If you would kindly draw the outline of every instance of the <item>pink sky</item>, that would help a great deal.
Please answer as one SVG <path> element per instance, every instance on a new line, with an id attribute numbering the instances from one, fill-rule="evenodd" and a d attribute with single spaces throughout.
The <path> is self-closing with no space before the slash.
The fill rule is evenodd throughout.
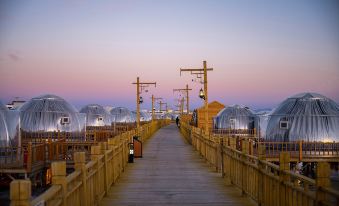
<path id="1" fill-rule="evenodd" d="M 201 106 L 202 102 L 197 96 L 202 85 L 192 82 L 192 76 L 188 74 L 179 75 L 179 67 L 202 67 L 202 60 L 207 60 L 209 66 L 215 69 L 208 74 L 210 100 L 217 100 L 225 104 L 241 104 L 256 108 L 274 107 L 288 96 L 307 91 L 320 93 L 339 102 L 339 37 L 337 14 L 338 8 L 320 4 L 315 1 L 304 2 L 297 5 L 291 1 L 287 1 L 283 6 L 265 2 L 264 6 L 269 10 L 262 10 L 261 6 L 245 7 L 243 3 L 226 5 L 222 3 L 192 2 L 183 4 L 175 1 L 166 5 L 145 1 L 143 5 L 132 1 L 123 7 L 124 2 L 119 2 L 119 8 L 124 10 L 114 10 L 117 5 L 113 4 L 108 5 L 87 3 L 76 3 L 67 8 L 64 3 L 17 4 L 13 3 L 2 4 L 4 18 L 0 22 L 0 99 L 6 103 L 16 97 L 27 99 L 41 94 L 50 93 L 63 97 L 79 107 L 89 103 L 99 103 L 105 105 L 135 107 L 135 86 L 131 84 L 139 75 L 142 81 L 157 81 L 157 87 L 144 95 L 145 103 L 143 107 L 150 108 L 148 99 L 152 93 L 162 97 L 173 105 L 174 94 L 171 89 L 183 87 L 188 83 L 193 89 L 192 93 L 193 107 Z M 177 16 L 166 10 L 166 6 L 175 9 Z M 196 11 L 186 10 L 193 5 Z M 199 11 L 206 11 L 205 15 L 198 15 Z M 313 10 L 321 6 L 322 10 Z"/>

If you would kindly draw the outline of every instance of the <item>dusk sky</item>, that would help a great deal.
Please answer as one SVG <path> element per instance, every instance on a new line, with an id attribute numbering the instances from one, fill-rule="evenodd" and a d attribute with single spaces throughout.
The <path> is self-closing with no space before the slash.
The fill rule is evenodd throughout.
<path id="1" fill-rule="evenodd" d="M 191 109 L 200 106 L 204 102 L 198 98 L 198 92 L 203 85 L 192 81 L 193 76 L 187 73 L 180 76 L 179 67 L 202 67 L 203 60 L 215 70 L 208 73 L 209 89 L 209 100 L 217 100 L 227 105 L 236 104 L 246 105 L 252 108 L 273 108 L 284 99 L 297 93 L 309 91 L 320 93 L 339 103 L 339 1 L 335 0 L 246 0 L 203 1 L 193 0 L 148 1 L 140 0 L 131 1 L 43 0 L 0 0 L 0 100 L 6 104 L 16 96 L 26 100 L 39 95 L 49 93 L 63 97 L 78 108 L 90 103 L 98 103 L 103 105 L 124 106 L 134 110 L 136 87 L 132 84 L 138 75 L 142 81 L 157 81 L 157 87 L 142 95 L 145 101 L 141 108 L 149 108 L 151 94 L 162 97 L 173 105 L 178 95 L 173 93 L 172 88 L 183 88 L 187 83 L 193 88 Z"/>

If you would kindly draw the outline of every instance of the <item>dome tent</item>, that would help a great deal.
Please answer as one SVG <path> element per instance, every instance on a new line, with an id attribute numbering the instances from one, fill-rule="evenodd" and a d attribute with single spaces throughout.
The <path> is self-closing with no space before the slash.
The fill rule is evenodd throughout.
<path id="1" fill-rule="evenodd" d="M 270 109 L 266 109 L 262 110 L 256 110 L 255 113 L 255 115 L 258 117 L 259 123 L 258 122 L 260 130 L 259 136 L 260 134 L 260 138 L 265 138 L 266 134 L 266 130 L 269 118 L 270 113 L 271 115 L 272 110 Z"/>
<path id="2" fill-rule="evenodd" d="M 135 118 L 134 118 L 132 113 L 131 112 L 131 111 L 124 107 L 116 107 L 111 110 L 111 114 L 114 122 L 121 123 L 126 123 L 135 122 Z"/>
<path id="3" fill-rule="evenodd" d="M 7 124 L 6 119 L 6 113 L 8 109 L 0 102 L 0 146 L 8 146 L 9 139 L 8 134 Z"/>
<path id="4" fill-rule="evenodd" d="M 18 111 L 14 111 L 8 110 L 6 106 L 4 106 L 0 101 L 0 146 L 8 147 L 11 146 L 18 146 L 19 130 L 19 113 Z"/>
<path id="5" fill-rule="evenodd" d="M 2 110 L 7 111 L 8 109 L 0 100 L 0 112 Z"/>
<path id="6" fill-rule="evenodd" d="M 112 117 L 110 113 L 105 110 L 101 105 L 95 104 L 89 104 L 82 108 L 79 112 L 81 113 L 85 113 L 86 115 L 86 126 L 104 126 L 111 125 L 112 121 Z"/>
<path id="7" fill-rule="evenodd" d="M 152 120 L 152 116 L 146 111 L 141 110 L 140 113 L 140 121 L 150 121 Z M 132 111 L 132 113 L 136 120 L 136 116 L 137 112 L 136 111 Z"/>
<path id="8" fill-rule="evenodd" d="M 214 119 L 214 128 L 217 129 L 221 129 L 240 130 L 251 130 L 255 128 L 257 121 L 257 117 L 248 107 L 238 106 L 240 105 L 235 105 L 233 106 L 228 106 L 221 110 Z"/>
<path id="9" fill-rule="evenodd" d="M 43 95 L 33 98 L 29 101 L 24 104 L 20 109 L 20 113 L 21 129 L 26 132 L 50 132 L 59 130 L 65 132 L 80 132 L 85 130 L 86 115 L 80 113 L 70 104 L 66 101 L 60 97 L 53 95 L 47 94 L 49 95 Z"/>
<path id="10" fill-rule="evenodd" d="M 272 113 L 269 118 L 266 133 L 266 137 L 267 141 L 297 141 L 301 140 L 308 141 L 313 141 L 330 142 L 339 140 L 339 105 L 332 100 L 322 95 L 315 93 L 302 93 L 291 97 L 282 102 Z"/>
<path id="11" fill-rule="evenodd" d="M 114 107 L 112 106 L 107 106 L 103 107 L 106 111 L 110 113 L 113 108 L 114 110 Z"/>

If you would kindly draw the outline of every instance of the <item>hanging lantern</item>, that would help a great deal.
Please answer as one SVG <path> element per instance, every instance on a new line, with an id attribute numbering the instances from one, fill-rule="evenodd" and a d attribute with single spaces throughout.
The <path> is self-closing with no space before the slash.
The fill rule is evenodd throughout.
<path id="1" fill-rule="evenodd" d="M 201 87 L 199 94 L 199 96 L 200 98 L 205 100 L 205 95 L 203 90 L 202 89 Z"/>

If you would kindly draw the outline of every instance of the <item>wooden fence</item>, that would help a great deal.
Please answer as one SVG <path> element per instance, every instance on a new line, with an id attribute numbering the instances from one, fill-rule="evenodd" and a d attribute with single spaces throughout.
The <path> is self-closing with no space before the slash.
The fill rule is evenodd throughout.
<path id="1" fill-rule="evenodd" d="M 15 180 L 11 182 L 10 189 L 11 206 L 38 205 L 54 206 L 61 205 L 83 205 L 87 206 L 98 205 L 100 201 L 107 193 L 109 189 L 116 181 L 124 170 L 128 161 L 129 145 L 134 135 L 139 135 L 141 141 L 145 141 L 157 130 L 169 122 L 165 120 L 159 120 L 142 126 L 139 131 L 135 130 L 129 131 L 113 138 L 109 138 L 107 142 L 100 142 L 99 145 L 91 146 L 90 153 L 90 162 L 86 161 L 86 152 L 75 152 L 73 158 L 75 171 L 67 176 L 66 171 L 66 161 L 55 161 L 51 163 L 52 178 L 51 176 L 52 183 L 51 187 L 38 197 L 32 199 L 31 194 L 31 180 Z"/>
<path id="2" fill-rule="evenodd" d="M 241 189 L 242 193 L 248 195 L 260 205 L 264 205 L 268 206 L 275 205 L 339 205 L 339 192 L 330 187 L 330 165 L 326 162 L 318 162 L 316 169 L 316 179 L 312 179 L 294 172 L 290 170 L 290 153 L 285 151 L 280 152 L 279 157 L 279 165 L 274 164 L 266 160 L 266 147 L 262 145 L 258 144 L 258 156 L 251 155 L 250 146 L 249 141 L 243 141 L 241 151 L 237 150 L 237 145 L 236 138 L 230 137 L 218 137 L 211 135 L 205 135 L 199 128 L 193 127 L 183 122 L 180 129 L 183 135 L 192 145 L 216 170 L 220 172 L 227 183 L 232 184 Z"/>
<path id="3" fill-rule="evenodd" d="M 131 133 L 137 135 L 137 130 L 133 126 L 133 124 L 126 125 L 118 124 L 115 126 L 91 127 L 84 133 L 71 133 L 56 131 L 58 132 L 45 132 L 25 133 L 24 137 L 25 140 L 21 147 L 0 147 L 0 173 L 31 173 L 40 170 L 45 167 L 49 166 L 51 161 L 60 160 L 65 160 L 72 163 L 74 152 L 83 151 L 86 153 L 86 158 L 89 159 L 91 148 L 91 146 L 98 144 L 100 142 L 107 142 L 109 139 L 121 136 L 131 136 Z M 154 132 L 154 129 L 160 124 L 165 121 L 170 121 L 168 120 L 157 120 L 143 125 L 140 129 L 141 140 L 145 139 L 146 140 L 150 133 Z"/>

